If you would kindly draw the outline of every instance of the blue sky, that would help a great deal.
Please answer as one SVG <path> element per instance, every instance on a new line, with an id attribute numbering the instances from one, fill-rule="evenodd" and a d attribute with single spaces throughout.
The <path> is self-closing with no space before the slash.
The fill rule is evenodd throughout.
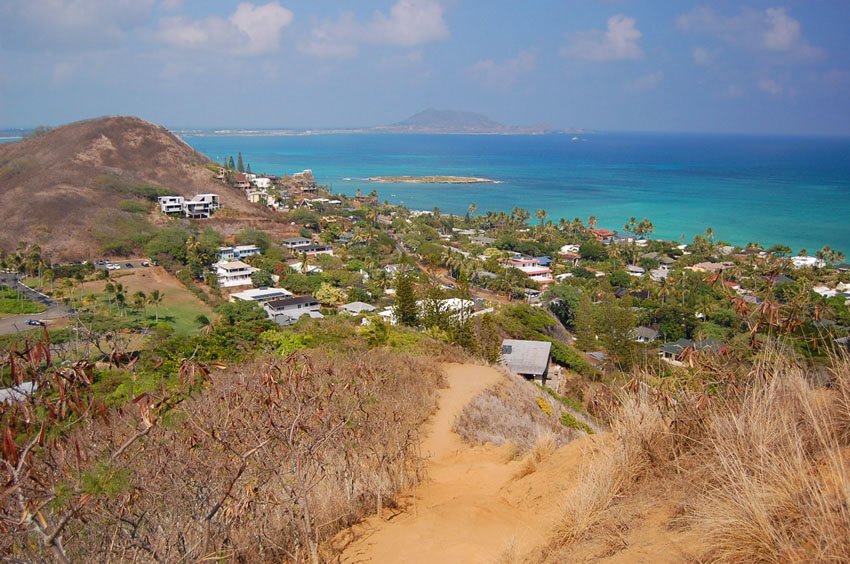
<path id="1" fill-rule="evenodd" d="M 246 2 L 215 0 L 0 0 L 0 126 L 52 125 L 105 114 L 131 114 L 173 127 L 350 127 L 392 123 L 428 107 L 476 111 L 507 124 L 586 128 L 608 130 L 850 134 L 850 35 L 846 32 L 850 11 L 847 1 L 730 2 L 575 0 L 517 2 L 512 0 L 285 0 Z"/>

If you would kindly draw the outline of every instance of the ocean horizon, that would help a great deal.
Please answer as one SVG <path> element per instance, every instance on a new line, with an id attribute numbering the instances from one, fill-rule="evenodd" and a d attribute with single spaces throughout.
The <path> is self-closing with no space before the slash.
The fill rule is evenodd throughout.
<path id="1" fill-rule="evenodd" d="M 753 241 L 767 246 L 783 244 L 813 253 L 825 244 L 850 253 L 850 139 L 838 137 L 636 133 L 551 134 L 543 135 L 466 135 L 360 133 L 294 136 L 185 134 L 184 140 L 216 162 L 240 152 L 253 171 L 279 175 L 311 168 L 319 183 L 329 185 L 333 192 L 351 195 L 359 188 L 365 193 L 376 190 L 381 200 L 415 209 L 434 209 L 462 215 L 474 201 L 478 214 L 522 207 L 533 213 L 544 208 L 550 220 L 596 217 L 600 226 L 620 231 L 631 216 L 649 218 L 656 227 L 652 237 L 688 241 L 712 227 L 716 239 L 740 245 Z M 448 175 L 491 178 L 499 183 L 464 185 L 370 183 L 369 176 Z"/>

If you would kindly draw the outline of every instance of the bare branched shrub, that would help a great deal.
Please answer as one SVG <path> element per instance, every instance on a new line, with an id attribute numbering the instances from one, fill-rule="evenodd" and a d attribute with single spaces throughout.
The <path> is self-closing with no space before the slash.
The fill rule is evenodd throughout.
<path id="1" fill-rule="evenodd" d="M 109 560 L 173 561 L 214 559 L 242 562 L 269 561 L 316 561 L 332 557 L 323 553 L 323 541 L 378 508 L 400 489 L 408 487 L 421 478 L 418 427 L 432 413 L 441 376 L 439 366 L 430 360 L 382 350 L 325 356 L 315 353 L 258 363 L 237 370 L 210 373 L 203 391 L 177 404 L 168 396 L 144 399 L 147 419 L 128 409 L 104 419 L 88 419 L 68 437 L 53 443 L 37 440 L 25 451 L 11 447 L 27 461 L 28 473 L 18 473 L 22 508 L 13 496 L 1 499 L 6 530 L 0 541 L 0 551 L 15 558 L 38 559 L 53 549 L 72 561 Z M 15 526 L 22 509 L 37 517 Z"/>

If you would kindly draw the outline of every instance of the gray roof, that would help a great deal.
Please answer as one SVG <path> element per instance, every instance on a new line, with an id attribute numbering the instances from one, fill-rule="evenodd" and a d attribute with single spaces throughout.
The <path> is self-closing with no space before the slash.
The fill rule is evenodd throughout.
<path id="1" fill-rule="evenodd" d="M 355 301 L 342 306 L 342 309 L 350 313 L 354 314 L 358 314 L 364 312 L 371 312 L 376 310 L 375 307 L 365 302 Z"/>
<path id="2" fill-rule="evenodd" d="M 551 342 L 504 339 L 502 346 L 502 361 L 511 371 L 518 374 L 539 376 L 544 374 L 547 370 L 551 351 Z"/>
<path id="3" fill-rule="evenodd" d="M 633 336 L 636 338 L 642 338 L 652 340 L 658 338 L 659 332 L 651 328 L 642 326 L 636 328 L 633 332 Z"/>

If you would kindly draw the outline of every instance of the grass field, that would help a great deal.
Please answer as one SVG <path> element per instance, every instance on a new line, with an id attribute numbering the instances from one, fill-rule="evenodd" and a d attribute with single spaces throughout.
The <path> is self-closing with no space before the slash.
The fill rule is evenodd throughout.
<path id="1" fill-rule="evenodd" d="M 174 277 L 160 267 L 121 271 L 112 275 L 111 280 L 123 285 L 128 306 L 123 309 L 126 316 L 142 316 L 146 321 L 154 322 L 158 310 L 159 322 L 171 323 L 177 333 L 186 334 L 197 331 L 200 327 L 195 319 L 200 315 L 204 315 L 211 319 L 215 317 L 211 308 L 192 294 Z M 148 304 L 141 313 L 129 307 L 136 292 L 141 291 L 148 295 L 157 288 L 164 297 L 158 308 Z M 99 280 L 84 283 L 81 289 L 75 290 L 74 295 L 76 299 L 86 295 L 103 294 L 106 281 Z M 101 299 L 97 307 L 106 308 L 111 307 L 114 312 L 118 308 Z"/>
<path id="2" fill-rule="evenodd" d="M 43 304 L 29 301 L 20 297 L 17 291 L 9 289 L 0 289 L 0 317 L 23 314 L 34 314 L 43 312 L 47 307 Z"/>

